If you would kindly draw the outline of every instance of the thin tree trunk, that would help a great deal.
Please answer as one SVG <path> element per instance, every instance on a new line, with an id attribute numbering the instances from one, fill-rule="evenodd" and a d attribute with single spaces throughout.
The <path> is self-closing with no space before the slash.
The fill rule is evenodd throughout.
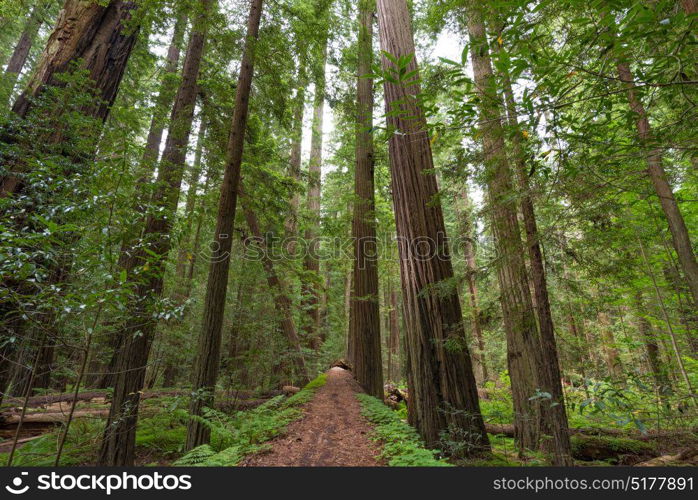
<path id="1" fill-rule="evenodd" d="M 534 303 L 537 313 L 543 362 L 539 372 L 541 388 L 552 396 L 550 401 L 543 401 L 541 406 L 544 413 L 546 432 L 552 433 L 553 441 L 554 464 L 561 466 L 573 465 L 572 453 L 568 430 L 568 422 L 561 380 L 561 376 L 553 320 L 551 310 L 544 261 L 527 172 L 524 148 L 516 112 L 516 105 L 510 79 L 508 73 L 502 72 L 502 81 L 509 125 L 512 129 L 511 139 L 515 161 L 515 168 L 520 194 L 520 206 L 524 222 L 535 299 Z"/>
<path id="2" fill-rule="evenodd" d="M 319 311 L 319 288 L 317 282 L 319 278 L 320 263 L 319 258 L 319 237 L 321 190 L 321 178 L 323 135 L 323 124 L 326 78 L 325 71 L 328 40 L 324 34 L 315 80 L 314 113 L 312 127 L 311 146 L 308 170 L 308 190 L 307 199 L 308 225 L 305 232 L 305 238 L 307 245 L 307 251 L 304 261 L 304 270 L 311 274 L 312 278 L 303 282 L 303 293 L 305 297 L 302 308 L 307 312 L 307 319 L 304 323 L 304 330 L 306 338 L 313 349 L 317 350 L 324 339 L 320 338 L 319 326 L 320 322 Z"/>
<path id="3" fill-rule="evenodd" d="M 154 187 L 152 180 L 153 174 L 156 168 L 166 121 L 164 116 L 171 107 L 176 89 L 172 87 L 171 77 L 177 72 L 180 57 L 181 47 L 187 22 L 185 14 L 181 13 L 176 20 L 171 41 L 168 49 L 163 78 L 161 79 L 159 92 L 156 98 L 146 143 L 139 167 L 140 174 L 135 183 L 132 210 L 135 216 L 128 231 L 123 238 L 117 264 L 118 269 L 128 271 L 136 265 L 136 248 L 140 242 L 145 221 L 145 215 L 147 211 L 147 204 Z M 122 347 L 122 338 L 115 332 L 108 337 L 107 348 L 111 355 L 110 359 L 102 374 L 96 381 L 96 387 L 103 389 L 113 387 L 116 380 L 116 374 L 119 352 Z"/>
<path id="4" fill-rule="evenodd" d="M 302 151 L 303 127 L 303 121 L 305 106 L 305 88 L 307 78 L 305 68 L 302 63 L 299 63 L 297 93 L 294 105 L 292 132 L 292 138 L 291 151 L 289 163 L 289 174 L 292 179 L 297 182 L 300 180 L 301 173 Z M 289 257 L 294 257 L 297 244 L 296 238 L 298 231 L 298 221 L 300 201 L 300 192 L 294 191 L 289 205 L 289 214 L 286 219 L 285 224 L 285 235 L 288 240 L 286 248 Z"/>
<path id="5" fill-rule="evenodd" d="M 641 251 L 641 255 L 647 271 L 652 281 L 656 296 L 667 326 L 672 346 L 680 372 L 694 405 L 698 406 L 698 397 L 693 389 L 692 384 L 685 367 L 669 315 L 667 310 L 655 276 L 650 264 L 644 245 L 638 237 L 638 243 Z"/>
<path id="6" fill-rule="evenodd" d="M 485 349 L 483 331 L 480 323 L 480 315 L 476 277 L 477 273 L 477 266 L 475 257 L 475 236 L 471 221 L 471 206 L 466 185 L 460 195 L 464 204 L 464 208 L 460 216 L 463 238 L 464 236 L 464 255 L 466 266 L 466 274 L 465 276 L 468 288 L 468 297 L 470 309 L 471 325 L 477 346 L 477 350 L 473 355 L 473 361 L 475 369 L 476 378 L 480 384 L 488 379 L 487 367 L 484 358 L 484 351 Z"/>
<path id="7" fill-rule="evenodd" d="M 692 295 L 694 305 L 698 310 L 698 266 L 685 222 L 680 210 L 664 169 L 661 150 L 655 143 L 646 111 L 634 87 L 634 79 L 628 63 L 618 63 L 617 68 L 620 80 L 626 85 L 629 105 L 631 109 L 637 116 L 636 124 L 639 141 L 643 149 L 647 147 L 647 154 L 646 159 L 648 172 L 668 224 L 672 237 L 672 241 Z"/>
<path id="8" fill-rule="evenodd" d="M 482 137 L 489 201 L 496 243 L 498 279 L 500 288 L 500 297 L 507 342 L 507 359 L 513 394 L 515 439 L 520 449 L 537 449 L 539 444 L 541 420 L 539 404 L 531 399 L 541 386 L 539 368 L 543 364 L 541 348 L 523 255 L 524 250 L 522 244 L 510 168 L 505 152 L 504 133 L 500 116 L 501 105 L 489 55 L 485 26 L 477 9 L 473 7 L 468 12 L 468 30 L 472 47 L 470 51 L 476 87 L 480 96 L 480 128 Z"/>
<path id="9" fill-rule="evenodd" d="M 32 9 L 22 32 L 5 69 L 5 74 L 6 84 L 10 93 L 9 98 L 16 84 L 20 73 L 22 72 L 35 39 L 44 20 L 45 11 L 48 6 L 46 1 L 39 0 Z"/>
<path id="10" fill-rule="evenodd" d="M 353 272 L 354 287 L 350 305 L 350 355 L 354 376 L 367 393 L 382 400 L 383 395 L 378 278 L 375 215 L 374 182 L 373 121 L 373 79 L 365 77 L 371 72 L 373 56 L 372 48 L 374 0 L 360 0 L 359 8 L 356 144 L 355 193 L 352 228 L 352 237 L 354 249 Z"/>
<path id="11" fill-rule="evenodd" d="M 391 358 L 389 363 L 391 375 L 393 374 L 397 375 L 398 381 L 400 377 L 400 362 L 399 358 L 400 352 L 400 332 L 398 324 L 398 314 L 397 291 L 391 288 L 389 296 L 390 300 L 389 321 L 389 351 Z M 393 380 L 391 376 L 389 376 L 389 380 Z"/>
<path id="12" fill-rule="evenodd" d="M 645 348 L 648 362 L 651 373 L 660 392 L 663 393 L 670 387 L 666 372 L 661 363 L 659 352 L 659 347 L 653 334 L 651 326 L 645 315 L 646 314 L 642 291 L 637 291 L 634 296 L 638 331 Z"/>
<path id="13" fill-rule="evenodd" d="M 77 0 L 66 0 L 54 30 L 49 39 L 35 71 L 26 89 L 14 104 L 13 111 L 21 118 L 25 118 L 34 99 L 39 97 L 47 86 L 61 86 L 58 75 L 71 69 L 72 64 L 80 61 L 80 67 L 86 70 L 92 79 L 96 98 L 94 104 L 81 110 L 85 116 L 104 121 L 115 98 L 127 62 L 137 37 L 137 29 L 125 30 L 123 25 L 130 20 L 137 3 L 132 1 L 113 0 L 107 5 Z M 0 180 L 0 198 L 19 194 L 23 189 L 23 175 L 30 166 L 21 160 L 7 159 L 0 156 L 7 172 Z M 14 301 L 6 300 L 0 306 L 0 322 L 10 326 L 10 331 L 17 332 L 25 330 L 25 320 L 17 314 L 18 308 Z M 36 285 L 25 281 L 18 283 L 3 277 L 3 287 L 18 291 L 20 295 L 31 295 Z M 0 131 L 4 142 L 9 144 L 17 140 L 16 131 L 5 129 Z M 60 132 L 51 132 L 44 140 L 49 143 L 60 143 L 63 139 Z M 68 274 L 69 265 L 61 269 L 49 269 L 52 275 L 64 277 Z M 1 350 L 5 356 L 13 349 L 9 345 Z M 57 280 L 43 285 L 58 285 Z M 32 147 L 41 148 L 43 144 L 36 144 Z M 71 176 L 72 172 L 68 171 L 64 175 Z"/>
<path id="14" fill-rule="evenodd" d="M 416 99 L 420 91 L 418 84 L 393 83 L 385 80 L 384 87 L 388 129 L 396 131 L 389 137 L 389 149 L 394 208 L 397 228 L 407 338 L 408 382 L 410 389 L 409 420 L 418 430 L 428 446 L 434 446 L 449 432 L 458 429 L 459 439 L 466 436 L 463 454 L 476 454 L 490 450 L 479 405 L 476 383 L 462 323 L 462 315 L 457 290 L 443 290 L 438 286 L 454 278 L 448 246 L 445 241 L 445 228 L 435 175 L 425 116 Z M 407 61 L 403 70 L 413 78 L 419 78 L 410 17 L 406 0 L 377 0 L 381 50 L 399 60 Z M 399 71 L 385 54 L 382 59 L 383 71 Z M 424 241 L 430 248 L 428 259 L 422 255 Z M 391 113 L 399 105 L 404 114 Z"/>
<path id="15" fill-rule="evenodd" d="M 617 381 L 621 379 L 623 375 L 623 370 L 619 354 L 611 326 L 608 314 L 604 311 L 598 311 L 597 316 L 601 338 L 601 346 L 604 356 L 609 375 Z"/>
<path id="16" fill-rule="evenodd" d="M 194 211 L 198 196 L 197 194 L 202 168 L 201 162 L 203 149 L 203 144 L 206 132 L 206 119 L 202 115 L 199 128 L 194 160 L 189 179 L 189 184 L 186 198 L 184 216 L 185 226 L 183 232 L 183 237 L 178 250 L 176 269 L 177 283 L 177 290 L 176 294 L 179 302 L 182 303 L 188 299 L 190 290 L 187 278 L 187 263 L 193 259 L 193 250 L 191 244 L 193 223 L 194 221 Z"/>
<path id="17" fill-rule="evenodd" d="M 156 324 L 152 308 L 162 293 L 165 262 L 171 247 L 170 233 L 175 217 L 198 89 L 197 80 L 205 44 L 212 0 L 201 0 L 201 9 L 193 27 L 182 72 L 182 80 L 174 102 L 170 121 L 171 125 L 159 169 L 156 190 L 153 197 L 153 204 L 163 209 L 147 217 L 144 232 L 144 247 L 138 249 L 133 267 L 129 270 L 128 279 L 137 282 L 130 306 L 130 316 L 120 333 L 122 339 L 112 403 L 106 425 L 99 457 L 99 465 L 132 466 L 135 444 L 135 432 L 140 397 Z"/>
<path id="18" fill-rule="evenodd" d="M 59 466 L 62 453 L 64 446 L 73 418 L 74 413 L 77 405 L 78 397 L 82 381 L 85 374 L 87 363 L 90 356 L 90 351 L 95 330 L 99 321 L 103 308 L 103 303 L 100 303 L 96 312 L 92 326 L 88 331 L 81 363 L 78 373 L 78 376 L 74 386 L 73 396 L 68 417 L 64 428 L 59 440 L 54 466 Z"/>
<path id="19" fill-rule="evenodd" d="M 296 372 L 296 379 L 303 385 L 310 381 L 299 338 L 293 317 L 292 303 L 284 285 L 276 273 L 273 262 L 268 253 L 256 215 L 248 205 L 245 199 L 244 194 L 240 193 L 242 207 L 247 224 L 258 246 L 262 263 L 270 290 L 274 296 L 274 302 L 277 310 L 281 315 L 281 329 L 286 337 L 294 354 L 293 361 Z"/>
<path id="20" fill-rule="evenodd" d="M 191 294 L 193 285 L 193 279 L 201 242 L 201 230 L 205 213 L 205 208 L 202 203 L 199 208 L 199 212 L 197 220 L 192 249 L 191 260 L 190 258 L 186 278 L 185 294 L 188 298 Z M 208 172 L 204 183 L 203 192 L 203 196 L 208 193 L 211 180 L 210 172 Z"/>
<path id="21" fill-rule="evenodd" d="M 184 9 L 180 9 L 174 24 L 172 37 L 166 57 L 163 74 L 158 94 L 156 98 L 148 134 L 141 162 L 141 169 L 145 179 L 139 179 L 138 184 L 147 183 L 152 174 L 158 160 L 162 138 L 167 121 L 167 112 L 171 107 L 177 87 L 172 83 L 172 76 L 177 73 L 182 46 L 187 24 L 187 16 Z"/>
<path id="22" fill-rule="evenodd" d="M 83 110 L 85 115 L 105 121 L 116 96 L 126 65 L 137 37 L 138 28 L 124 28 L 131 19 L 137 2 L 128 0 L 112 0 L 108 3 L 79 0 L 66 0 L 53 32 L 49 38 L 45 49 L 25 90 L 14 103 L 13 112 L 20 117 L 26 117 L 35 99 L 49 86 L 62 86 L 58 75 L 71 70 L 73 63 L 80 61 L 80 67 L 88 71 L 97 97 L 90 106 Z M 9 166 L 14 169 L 0 180 L 0 198 L 22 191 L 22 170 L 27 166 L 17 164 Z M 51 140 L 57 142 L 63 140 L 60 133 L 51 134 Z"/>
<path id="23" fill-rule="evenodd" d="M 263 0 L 252 0 L 248 19 L 246 39 L 237 86 L 236 97 L 229 138 L 226 150 L 226 165 L 222 184 L 215 233 L 215 249 L 211 257 L 201 330 L 197 350 L 198 361 L 194 369 L 193 390 L 198 396 L 192 398 L 189 409 L 191 415 L 200 415 L 202 407 L 212 404 L 215 386 L 219 369 L 222 324 L 223 320 L 232 245 L 232 237 L 241 167 L 251 85 L 254 71 L 254 51 L 258 36 Z M 210 435 L 209 428 L 191 419 L 188 426 L 186 446 L 187 451 L 209 441 Z"/>

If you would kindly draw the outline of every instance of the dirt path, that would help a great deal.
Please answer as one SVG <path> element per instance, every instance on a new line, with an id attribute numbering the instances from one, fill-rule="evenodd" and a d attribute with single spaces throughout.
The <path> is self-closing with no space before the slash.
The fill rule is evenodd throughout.
<path id="1" fill-rule="evenodd" d="M 360 405 L 354 394 L 362 391 L 349 372 L 340 368 L 332 368 L 328 373 L 326 384 L 319 389 L 312 401 L 305 407 L 305 415 L 299 420 L 290 424 L 285 434 L 271 442 L 272 447 L 270 451 L 248 457 L 242 462 L 241 466 L 377 466 L 385 465 L 378 459 L 379 448 L 369 437 L 372 428 L 360 414 Z"/>

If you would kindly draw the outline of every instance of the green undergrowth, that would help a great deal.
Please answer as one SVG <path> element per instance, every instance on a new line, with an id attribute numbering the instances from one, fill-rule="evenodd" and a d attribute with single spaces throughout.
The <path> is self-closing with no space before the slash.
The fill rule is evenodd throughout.
<path id="1" fill-rule="evenodd" d="M 202 417 L 193 417 L 211 430 L 212 436 L 211 444 L 199 446 L 187 453 L 173 464 L 183 466 L 235 466 L 246 456 L 259 452 L 268 447 L 266 443 L 283 432 L 289 424 L 302 416 L 302 411 L 300 407 L 312 399 L 316 390 L 326 383 L 326 375 L 322 374 L 308 384 L 298 393 L 288 398 L 278 396 L 252 410 L 237 412 L 233 415 L 228 415 L 212 409 L 205 409 Z"/>
<path id="2" fill-rule="evenodd" d="M 389 466 L 414 466 L 421 467 L 450 466 L 445 460 L 437 458 L 441 451 L 427 449 L 415 429 L 404 421 L 399 413 L 386 406 L 377 398 L 364 394 L 356 394 L 361 404 L 361 414 L 374 425 L 374 438 L 382 443 L 383 447 L 381 458 L 386 459 Z"/>
<path id="3" fill-rule="evenodd" d="M 104 430 L 103 419 L 76 419 L 71 426 L 62 452 L 60 466 L 73 466 L 94 463 L 100 439 Z M 25 443 L 18 447 L 14 455 L 12 466 L 35 466 L 44 467 L 53 466 L 55 462 L 57 449 L 63 427 L 57 424 L 51 431 L 38 438 Z M 9 452 L 0 454 L 0 466 L 6 466 Z M 12 442 L 11 438 L 5 442 Z"/>

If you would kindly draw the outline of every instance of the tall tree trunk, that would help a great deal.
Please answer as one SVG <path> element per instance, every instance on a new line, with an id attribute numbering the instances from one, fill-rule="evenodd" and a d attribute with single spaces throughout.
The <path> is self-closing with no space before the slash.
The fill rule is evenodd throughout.
<path id="1" fill-rule="evenodd" d="M 477 8 L 473 6 L 468 13 L 468 30 L 471 42 L 471 57 L 476 86 L 480 97 L 480 129 L 483 140 L 483 150 L 490 208 L 492 213 L 493 232 L 496 240 L 498 278 L 500 289 L 500 297 L 507 343 L 507 359 L 513 394 L 515 438 L 520 449 L 537 449 L 539 444 L 541 419 L 539 405 L 532 398 L 541 385 L 539 369 L 543 362 L 527 274 L 523 257 L 523 248 L 517 215 L 516 198 L 512 196 L 513 190 L 510 167 L 505 153 L 504 132 L 500 118 L 501 102 L 498 95 L 496 82 L 492 69 L 484 23 Z"/>
<path id="2" fill-rule="evenodd" d="M 626 86 L 629 105 L 631 109 L 637 116 L 636 123 L 638 138 L 642 148 L 647 148 L 646 160 L 648 169 L 648 173 L 660 202 L 661 207 L 665 215 L 672 237 L 672 241 L 692 295 L 694 305 L 698 310 L 698 266 L 685 222 L 680 210 L 664 169 L 661 150 L 655 143 L 646 111 L 635 89 L 634 79 L 628 63 L 622 62 L 617 65 L 619 78 Z"/>
<path id="3" fill-rule="evenodd" d="M 382 399 L 383 385 L 380 332 L 380 322 L 375 215 L 374 182 L 374 161 L 372 129 L 373 125 L 373 79 L 365 77 L 371 72 L 373 56 L 372 48 L 374 0 L 360 0 L 359 7 L 356 143 L 355 186 L 355 195 L 353 211 L 352 238 L 354 247 L 353 276 L 354 287 L 350 307 L 350 357 L 356 379 L 369 395 Z"/>
<path id="4" fill-rule="evenodd" d="M 9 60 L 5 70 L 6 84 L 10 93 L 11 94 L 24 67 L 33 44 L 46 15 L 46 9 L 48 6 L 48 2 L 44 0 L 39 0 L 33 7 L 18 41 Z"/>
<path id="5" fill-rule="evenodd" d="M 256 215 L 249 206 L 245 199 L 244 194 L 240 193 L 243 212 L 248 226 L 255 240 L 259 250 L 262 264 L 265 272 L 268 285 L 273 295 L 276 309 L 281 315 L 281 330 L 286 337 L 293 352 L 293 362 L 296 373 L 296 380 L 304 385 L 310 381 L 299 338 L 293 317 L 292 303 L 284 285 L 276 273 L 273 262 L 268 253 Z"/>
<path id="6" fill-rule="evenodd" d="M 650 264 L 646 250 L 642 240 L 638 237 L 637 239 L 643 262 L 646 268 L 647 273 L 651 279 L 657 300 L 666 324 L 671 342 L 672 347 L 678 367 L 689 394 L 693 401 L 694 405 L 698 406 L 698 396 L 693 389 L 692 383 L 684 364 L 672 323 L 661 293 L 657 280 Z"/>
<path id="7" fill-rule="evenodd" d="M 400 362 L 399 358 L 400 354 L 400 332 L 398 322 L 398 311 L 397 292 L 391 287 L 389 296 L 390 300 L 389 321 L 389 353 L 391 358 L 389 362 L 390 370 L 389 380 L 393 380 L 391 376 L 392 375 L 396 376 L 396 380 L 399 380 L 401 375 L 400 370 Z"/>
<path id="8" fill-rule="evenodd" d="M 545 268 L 536 219 L 527 172 L 525 154 L 516 111 L 516 105 L 509 75 L 503 71 L 502 81 L 509 125 L 512 129 L 511 137 L 516 175 L 520 192 L 520 206 L 523 217 L 535 299 L 534 303 L 537 313 L 543 362 L 539 372 L 541 389 L 551 395 L 551 400 L 542 402 L 546 431 L 552 434 L 553 440 L 554 465 L 573 466 L 572 453 L 568 430 L 568 424 L 553 321 L 550 304 Z"/>
<path id="9" fill-rule="evenodd" d="M 304 323 L 304 330 L 306 338 L 313 349 L 318 349 L 322 341 L 319 330 L 320 320 L 319 296 L 320 292 L 318 284 L 320 267 L 319 254 L 319 239 L 322 153 L 323 143 L 323 125 L 326 79 L 325 71 L 328 43 L 327 36 L 323 34 L 322 46 L 320 48 L 320 57 L 317 65 L 315 79 L 314 113 L 312 125 L 311 146 L 308 170 L 308 189 L 307 200 L 308 224 L 305 233 L 305 238 L 307 245 L 307 251 L 304 261 L 304 270 L 310 273 L 312 277 L 303 284 L 303 291 L 305 298 L 303 302 L 303 307 L 307 312 L 308 317 Z"/>
<path id="10" fill-rule="evenodd" d="M 254 51 L 258 36 L 263 0 L 252 0 L 247 25 L 247 33 L 237 86 L 235 104 L 226 152 L 226 162 L 220 197 L 216 228 L 214 233 L 215 245 L 210 261 L 206 294 L 203 311 L 202 325 L 197 348 L 197 362 L 194 368 L 193 389 L 198 395 L 191 400 L 189 410 L 191 415 L 200 415 L 201 408 L 212 404 L 219 367 L 222 328 L 232 245 L 232 237 L 241 167 L 251 85 L 254 71 Z M 188 426 L 186 447 L 187 451 L 206 442 L 210 439 L 210 430 L 199 422 L 191 420 Z"/>
<path id="11" fill-rule="evenodd" d="M 173 29 L 173 34 L 168 50 L 164 67 L 163 75 L 158 93 L 156 98 L 148 134 L 140 166 L 141 175 L 136 184 L 136 197 L 141 199 L 141 203 L 147 200 L 145 185 L 149 183 L 157 163 L 164 131 L 167 121 L 168 110 L 171 109 L 176 87 L 173 83 L 173 76 L 177 73 L 182 45 L 187 24 L 187 17 L 183 9 L 179 10 Z"/>
<path id="12" fill-rule="evenodd" d="M 473 360 L 476 378 L 481 383 L 487 380 L 488 376 L 487 367 L 484 358 L 484 338 L 480 320 L 480 315 L 476 277 L 477 275 L 477 269 L 474 240 L 475 242 L 475 235 L 471 219 L 472 215 L 471 210 L 471 206 L 466 185 L 460 195 L 464 206 L 460 216 L 462 237 L 464 237 L 464 255 L 466 266 L 466 274 L 465 276 L 468 288 L 468 297 L 470 309 L 471 325 L 477 346 L 477 352 L 473 354 Z"/>
<path id="13" fill-rule="evenodd" d="M 178 250 L 176 269 L 177 285 L 176 298 L 181 304 L 188 299 L 190 290 L 187 277 L 187 264 L 193 259 L 192 236 L 192 232 L 194 220 L 194 211 L 197 201 L 199 185 L 202 170 L 202 166 L 201 162 L 203 150 L 203 144 L 206 132 L 206 119 L 202 115 L 199 127 L 194 160 L 190 173 L 186 198 L 184 216 L 185 226 L 183 232 L 183 237 Z"/>
<path id="14" fill-rule="evenodd" d="M 420 90 L 418 84 L 395 83 L 385 80 L 384 89 L 388 128 L 395 131 L 389 139 L 391 175 L 398 242 L 407 338 L 408 382 L 410 389 L 409 420 L 418 430 L 428 446 L 435 446 L 445 433 L 457 432 L 460 437 L 467 436 L 463 454 L 476 454 L 490 449 L 480 409 L 475 379 L 462 322 L 462 315 L 457 290 L 445 291 L 438 286 L 453 279 L 453 271 L 448 246 L 445 241 L 445 228 L 435 175 L 425 116 L 417 101 Z M 404 70 L 415 79 L 418 73 L 409 11 L 405 0 L 377 0 L 381 50 L 398 60 L 407 61 Z M 382 59 L 383 71 L 399 72 L 385 54 Z M 429 259 L 422 254 L 424 242 L 429 246 Z M 392 113 L 399 107 L 404 113 Z"/>
<path id="15" fill-rule="evenodd" d="M 148 201 L 155 186 L 151 180 L 156 169 L 166 120 L 164 116 L 171 107 L 176 90 L 172 84 L 172 77 L 177 72 L 183 40 L 187 22 L 186 16 L 181 11 L 176 20 L 173 30 L 173 35 L 170 43 L 164 68 L 164 73 L 156 99 L 145 147 L 143 153 L 139 167 L 140 174 L 135 183 L 132 208 L 135 220 L 131 223 L 123 238 L 117 264 L 118 269 L 128 271 L 136 265 L 136 250 L 144 227 Z M 106 389 L 114 386 L 116 379 L 116 372 L 118 360 L 118 352 L 122 348 L 120 336 L 116 330 L 109 336 L 106 347 L 111 354 L 110 359 L 102 374 L 96 381 L 96 388 Z"/>
<path id="16" fill-rule="evenodd" d="M 291 150 L 289 162 L 289 174 L 292 179 L 297 182 L 300 180 L 301 173 L 302 153 L 303 125 L 303 121 L 305 106 L 305 88 L 307 78 L 305 68 L 301 61 L 298 71 L 298 84 L 297 93 L 294 105 L 291 144 Z M 289 257 L 293 257 L 295 253 L 297 241 L 298 223 L 300 200 L 300 192 L 294 191 L 290 202 L 289 213 L 285 222 L 285 236 L 288 240 L 286 248 Z"/>
<path id="17" fill-rule="evenodd" d="M 99 465 L 132 466 L 135 444 L 135 432 L 140 397 L 156 324 L 152 307 L 162 294 L 165 263 L 171 247 L 170 233 L 175 217 L 198 89 L 197 80 L 205 44 L 212 0 L 201 0 L 201 9 L 193 27 L 182 72 L 182 80 L 174 102 L 170 121 L 171 125 L 159 169 L 156 189 L 152 203 L 162 209 L 147 217 L 144 230 L 144 246 L 138 250 L 132 266 L 128 271 L 128 280 L 137 282 L 130 306 L 130 316 L 120 333 L 123 338 L 119 352 L 113 398 L 103 437 L 99 458 Z"/>
<path id="18" fill-rule="evenodd" d="M 104 121 L 114 100 L 127 62 L 137 37 L 137 29 L 127 31 L 123 25 L 130 20 L 136 5 L 134 1 L 114 0 L 107 5 L 77 0 L 67 0 L 28 86 L 15 103 L 12 111 L 20 117 L 26 117 L 33 99 L 38 97 L 47 86 L 61 86 L 58 75 L 70 69 L 72 63 L 80 61 L 80 67 L 86 69 L 93 81 L 93 87 L 97 97 L 93 106 L 82 110 L 85 116 Z M 28 166 L 21 161 L 4 161 L 8 173 L 0 179 L 0 198 L 19 193 L 23 188 L 22 177 Z M 26 321 L 16 314 L 18 307 L 10 300 L 0 303 L 0 322 L 16 335 L 25 330 Z M 21 295 L 32 295 L 34 285 L 26 282 L 17 283 L 3 278 L 3 286 L 17 291 Z M 3 367 L 13 355 L 13 343 L 7 343 L 0 350 L 0 373 L 5 374 L 9 371 Z M 16 140 L 15 130 L 5 129 L 1 131 L 4 142 L 11 143 Z M 52 276 L 66 277 L 70 265 L 49 270 Z M 62 141 L 61 133 L 50 133 L 45 140 L 49 142 L 58 143 Z M 51 325 L 42 325 L 47 329 L 51 329 Z M 55 279 L 51 284 L 56 285 Z"/>

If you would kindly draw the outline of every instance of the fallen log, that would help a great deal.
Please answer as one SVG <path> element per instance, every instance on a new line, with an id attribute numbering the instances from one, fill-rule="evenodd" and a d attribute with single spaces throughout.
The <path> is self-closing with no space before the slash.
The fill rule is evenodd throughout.
<path id="1" fill-rule="evenodd" d="M 282 387 L 282 390 L 285 396 L 290 396 L 299 392 L 300 392 L 300 388 L 293 386 L 287 385 Z"/>
<path id="2" fill-rule="evenodd" d="M 570 435 L 600 436 L 607 436 L 632 439 L 642 441 L 647 441 L 665 438 L 685 434 L 691 434 L 696 432 L 695 428 L 683 430 L 658 432 L 650 432 L 643 434 L 639 432 L 620 429 L 606 428 L 569 428 Z M 488 433 L 498 435 L 503 435 L 507 437 L 514 437 L 514 428 L 513 424 L 494 424 L 486 423 L 486 429 Z"/>
<path id="3" fill-rule="evenodd" d="M 25 414 L 23 421 L 25 423 L 42 423 L 46 424 L 53 423 L 62 423 L 66 421 L 68 417 L 68 412 L 38 412 Z M 101 418 L 107 417 L 109 413 L 109 408 L 104 409 L 75 410 L 72 418 L 80 418 L 84 417 Z M 2 415 L 1 425 L 9 425 L 18 424 L 20 420 L 21 414 L 12 414 L 8 415 Z"/>
<path id="4" fill-rule="evenodd" d="M 688 448 L 683 450 L 677 454 L 673 455 L 664 455 L 650 460 L 635 464 L 635 466 L 640 467 L 668 466 L 689 461 L 698 456 L 698 448 L 692 447 L 694 448 Z"/>
<path id="5" fill-rule="evenodd" d="M 352 370 L 351 366 L 346 360 L 342 359 L 338 359 L 330 365 L 330 368 L 334 368 L 336 367 L 341 368 L 345 370 L 351 371 Z"/>

